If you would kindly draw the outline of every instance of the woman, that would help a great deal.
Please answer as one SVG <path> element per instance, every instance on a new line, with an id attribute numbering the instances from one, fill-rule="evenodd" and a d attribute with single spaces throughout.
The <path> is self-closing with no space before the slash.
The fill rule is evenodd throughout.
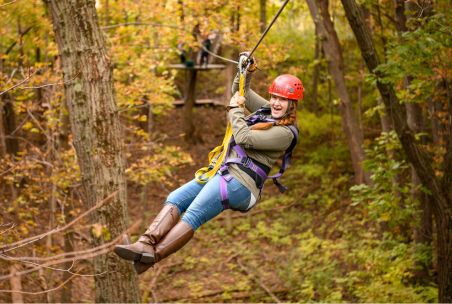
<path id="1" fill-rule="evenodd" d="M 291 129 L 296 123 L 296 113 L 297 101 L 303 98 L 303 85 L 297 77 L 290 75 L 281 75 L 275 79 L 269 89 L 271 97 L 269 102 L 254 92 L 249 87 L 251 73 L 257 69 L 253 59 L 248 68 L 248 76 L 245 85 L 245 97 L 238 96 L 239 75 L 235 78 L 232 90 L 234 95 L 228 107 L 228 118 L 232 126 L 233 137 L 236 145 L 229 148 L 228 160 L 214 176 L 207 183 L 202 184 L 194 179 L 181 187 L 170 193 L 164 206 L 153 222 L 143 235 L 134 243 L 130 245 L 117 245 L 114 250 L 117 255 L 124 259 L 134 261 L 135 268 L 138 273 L 142 273 L 150 267 L 181 248 L 191 239 L 195 232 L 201 225 L 210 220 L 228 208 L 245 212 L 252 208 L 258 199 L 266 176 L 277 159 L 284 155 L 286 150 L 296 142 L 296 137 Z M 252 114 L 245 118 L 244 108 L 239 105 L 243 104 Z M 245 58 L 246 54 L 241 54 L 240 62 Z"/>

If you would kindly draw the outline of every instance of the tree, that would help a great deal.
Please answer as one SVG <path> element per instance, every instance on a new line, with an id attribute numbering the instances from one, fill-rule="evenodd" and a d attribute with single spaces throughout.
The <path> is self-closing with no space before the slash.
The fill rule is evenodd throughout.
<path id="1" fill-rule="evenodd" d="M 342 119 L 342 126 L 347 140 L 355 175 L 355 183 L 370 183 L 370 175 L 365 172 L 362 163 L 365 158 L 363 147 L 363 134 L 353 110 L 351 99 L 346 86 L 344 73 L 342 51 L 338 37 L 328 11 L 328 0 L 306 0 L 312 17 L 316 26 L 316 31 L 328 62 L 329 71 L 333 78 L 335 83 L 336 89 L 340 99 L 340 108 Z"/>
<path id="2" fill-rule="evenodd" d="M 420 145 L 407 123 L 407 116 L 405 107 L 401 104 L 392 86 L 380 79 L 384 76 L 377 68 L 380 64 L 370 30 L 364 20 L 360 9 L 354 0 L 341 0 L 348 20 L 354 33 L 363 57 L 370 72 L 374 73 L 377 78 L 376 84 L 384 103 L 386 111 L 391 119 L 397 134 L 408 159 L 414 168 L 422 183 L 430 193 L 430 201 L 436 221 L 437 235 L 438 281 L 440 302 L 452 302 L 452 138 L 452 125 L 450 121 L 452 117 L 452 103 L 449 95 L 448 100 L 449 105 L 447 114 L 449 121 L 448 136 L 444 147 L 446 151 L 442 163 L 442 176 L 437 176 L 434 169 L 432 159 Z M 450 93 L 450 84 L 447 85 Z"/>
<path id="3" fill-rule="evenodd" d="M 267 26 L 266 0 L 259 0 L 259 4 L 260 22 L 259 20 L 260 32 L 262 33 L 264 32 Z"/>
<path id="4" fill-rule="evenodd" d="M 431 206 L 428 204 L 427 197 L 420 189 L 421 182 L 413 167 L 411 169 L 411 178 L 413 186 L 411 190 L 412 198 L 420 202 L 420 217 L 421 219 L 420 226 L 415 229 L 414 234 L 414 240 L 420 244 L 431 245 L 432 235 L 432 213 Z M 395 1 L 395 16 L 396 26 L 401 45 L 403 42 L 403 34 L 409 31 L 407 24 L 409 20 L 415 18 L 416 15 L 425 18 L 425 15 L 417 5 L 411 4 L 414 8 L 406 10 L 404 1 L 400 0 Z M 420 104 L 414 102 L 410 103 L 406 103 L 407 123 L 411 130 L 416 134 L 423 132 L 428 132 L 425 125 L 423 110 Z M 415 276 L 420 280 L 425 279 L 428 275 L 427 267 L 431 262 L 419 265 L 419 270 L 415 272 Z M 404 78 L 404 89 L 409 91 L 409 86 L 413 76 L 407 75 Z M 431 11 L 428 8 L 425 12 Z"/>
<path id="5" fill-rule="evenodd" d="M 116 237 L 126 231 L 127 215 L 125 169 L 121 143 L 121 133 L 114 93 L 110 60 L 107 54 L 104 38 L 98 24 L 94 0 L 63 1 L 49 0 L 45 3 L 48 5 L 62 62 L 65 82 L 65 97 L 70 115 L 71 126 L 87 204 L 91 206 L 115 191 L 119 190 L 110 205 L 95 213 L 93 220 L 98 224 L 99 230 L 94 234 L 96 246 Z M 131 265 L 119 260 L 113 253 L 95 258 L 94 270 L 98 274 L 95 278 L 96 292 L 96 302 L 139 302 L 138 286 Z"/>

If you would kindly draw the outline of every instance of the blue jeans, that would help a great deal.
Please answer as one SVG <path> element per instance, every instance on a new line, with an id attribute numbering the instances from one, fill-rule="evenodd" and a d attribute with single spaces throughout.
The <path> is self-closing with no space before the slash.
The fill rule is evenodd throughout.
<path id="1" fill-rule="evenodd" d="M 220 191 L 220 175 L 216 174 L 212 179 L 205 184 L 200 184 L 194 180 L 189 182 L 170 193 L 167 199 L 167 203 L 170 203 L 176 206 L 181 214 L 185 211 L 182 220 L 191 225 L 194 230 L 221 213 L 224 209 L 221 202 Z M 249 207 L 252 196 L 251 192 L 233 177 L 227 184 L 227 188 L 229 204 L 232 209 L 246 211 Z"/>

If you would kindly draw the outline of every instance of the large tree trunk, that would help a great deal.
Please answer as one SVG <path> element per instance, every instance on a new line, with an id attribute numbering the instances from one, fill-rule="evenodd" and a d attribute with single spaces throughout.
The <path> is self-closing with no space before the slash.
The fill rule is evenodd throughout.
<path id="1" fill-rule="evenodd" d="M 87 207 L 91 207 L 115 191 L 119 191 L 109 204 L 94 214 L 92 219 L 110 232 L 95 238 L 93 245 L 97 246 L 112 238 L 116 238 L 127 229 L 127 214 L 125 168 L 120 137 L 121 133 L 117 108 L 114 95 L 113 82 L 110 61 L 106 51 L 104 38 L 98 24 L 94 0 L 46 0 L 50 13 L 62 62 L 65 84 L 65 96 L 70 115 L 71 126 L 82 179 Z M 111 253 L 94 258 L 94 272 L 101 275 L 95 276 L 96 302 L 136 302 L 140 301 L 136 274 L 130 264 Z"/>
<path id="2" fill-rule="evenodd" d="M 414 230 L 414 242 L 421 244 L 431 245 L 432 235 L 432 213 L 430 205 L 427 200 L 429 198 L 420 190 L 421 182 L 416 173 L 415 169 L 411 166 L 411 180 L 412 184 L 411 195 L 413 199 L 419 202 L 420 220 L 419 225 Z M 421 105 L 414 103 L 406 103 L 407 121 L 409 128 L 416 134 L 426 131 L 425 128 L 423 113 Z M 405 4 L 403 0 L 395 0 L 395 13 L 396 27 L 399 34 L 400 42 L 403 43 L 403 33 L 408 31 L 407 22 L 407 17 L 405 13 Z M 425 264 L 419 264 L 414 274 L 417 281 L 426 281 L 428 278 L 428 269 L 431 264 L 431 261 Z M 404 80 L 404 86 L 406 90 L 412 81 L 411 76 L 407 75 Z M 412 12 L 409 17 L 415 16 Z M 419 12 L 415 11 L 417 16 Z"/>
<path id="3" fill-rule="evenodd" d="M 352 163 L 355 175 L 355 182 L 359 184 L 362 183 L 370 183 L 370 175 L 364 171 L 362 163 L 365 158 L 363 147 L 363 134 L 353 110 L 351 99 L 346 86 L 344 74 L 342 52 L 338 37 L 330 17 L 328 7 L 328 0 L 306 0 L 313 19 L 316 25 L 316 30 L 321 42 L 327 60 L 330 73 L 334 81 L 337 93 L 340 99 L 340 108 L 342 119 L 342 125 L 348 144 L 350 151 Z"/>
<path id="4" fill-rule="evenodd" d="M 405 108 L 400 103 L 392 87 L 377 80 L 377 87 L 382 97 L 387 113 L 392 119 L 394 128 L 401 142 L 403 148 L 422 183 L 428 188 L 431 193 L 430 201 L 436 219 L 438 242 L 437 248 L 438 268 L 439 302 L 452 302 L 452 138 L 452 124 L 449 125 L 449 136 L 446 146 L 446 153 L 443 164 L 444 172 L 442 179 L 438 178 L 433 170 L 431 158 L 416 142 L 415 138 L 407 123 Z M 362 16 L 361 12 L 355 0 L 341 0 L 348 20 L 355 35 L 363 57 L 370 72 L 376 73 L 377 77 L 382 76 L 374 69 L 380 64 L 370 31 Z M 449 97 L 448 119 L 452 119 L 452 102 Z"/>

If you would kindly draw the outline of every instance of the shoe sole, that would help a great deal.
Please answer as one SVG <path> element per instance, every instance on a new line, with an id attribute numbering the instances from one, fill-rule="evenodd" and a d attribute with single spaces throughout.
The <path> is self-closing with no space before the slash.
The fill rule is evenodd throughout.
<path id="1" fill-rule="evenodd" d="M 137 262 L 141 262 L 147 264 L 149 264 L 154 263 L 155 259 L 154 260 L 154 255 L 149 253 L 138 253 L 122 247 L 114 247 L 114 252 L 120 257 L 124 259 Z"/>
<path id="2" fill-rule="evenodd" d="M 147 264 L 140 262 L 134 262 L 134 268 L 137 274 L 141 274 L 143 273 L 153 266 L 153 264 Z"/>
<path id="3" fill-rule="evenodd" d="M 115 247 L 114 250 L 115 253 L 120 257 L 127 260 L 135 261 L 139 261 L 141 257 L 141 253 L 137 253 L 135 252 L 122 247 Z"/>

